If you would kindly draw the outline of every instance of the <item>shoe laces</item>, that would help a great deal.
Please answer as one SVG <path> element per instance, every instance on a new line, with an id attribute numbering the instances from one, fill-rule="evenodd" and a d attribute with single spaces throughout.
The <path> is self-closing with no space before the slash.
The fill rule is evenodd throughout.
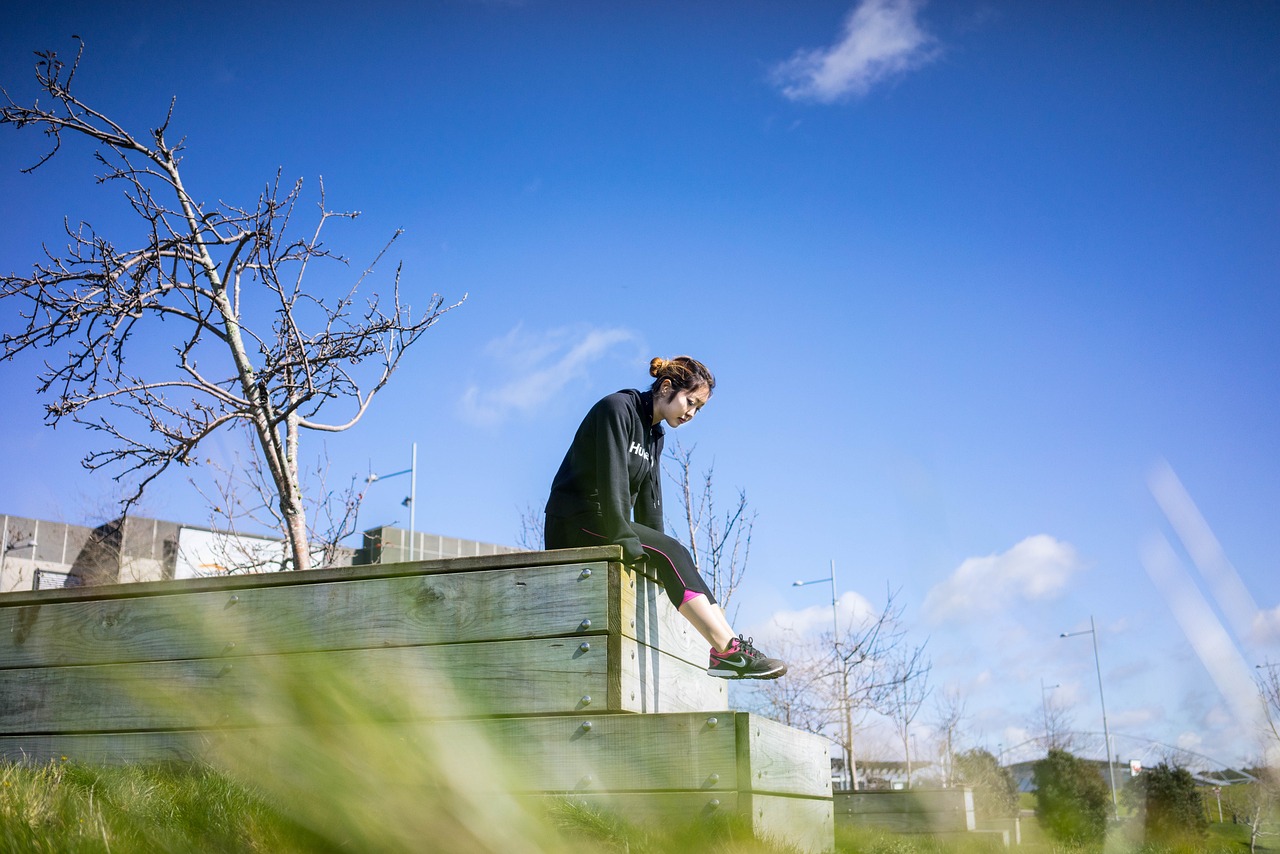
<path id="1" fill-rule="evenodd" d="M 745 638 L 743 635 L 739 635 L 735 642 L 736 646 L 736 651 L 740 652 L 751 658 L 756 658 L 761 657 L 761 653 L 753 647 L 753 638 Z"/>

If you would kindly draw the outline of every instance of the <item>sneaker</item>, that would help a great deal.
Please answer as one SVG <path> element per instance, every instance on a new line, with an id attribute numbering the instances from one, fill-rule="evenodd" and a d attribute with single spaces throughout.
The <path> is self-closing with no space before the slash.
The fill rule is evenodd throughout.
<path id="1" fill-rule="evenodd" d="M 772 679 L 782 676 L 787 670 L 786 664 L 781 660 L 766 657 L 752 646 L 752 639 L 745 639 L 741 635 L 733 640 L 725 652 L 719 652 L 712 648 L 710 654 L 710 662 L 707 673 L 713 676 L 731 679 Z"/>

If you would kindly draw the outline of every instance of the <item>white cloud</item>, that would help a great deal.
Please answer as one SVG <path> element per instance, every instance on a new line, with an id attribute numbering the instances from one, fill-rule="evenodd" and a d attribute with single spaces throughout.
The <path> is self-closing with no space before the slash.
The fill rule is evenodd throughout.
<path id="1" fill-rule="evenodd" d="M 1280 606 L 1272 609 L 1259 610 L 1253 619 L 1247 636 L 1251 639 L 1260 644 L 1266 645 L 1273 644 L 1280 639 Z"/>
<path id="2" fill-rule="evenodd" d="M 925 598 L 924 613 L 934 622 L 953 620 L 965 621 L 994 613 L 1021 601 L 1041 601 L 1055 598 L 1063 591 L 1071 578 L 1084 568 L 1073 547 L 1048 535 L 1035 535 L 1023 540 L 1004 553 L 966 559 L 947 580 L 932 588 Z"/>
<path id="3" fill-rule="evenodd" d="M 826 48 L 802 50 L 773 69 L 772 76 L 784 95 L 791 100 L 830 103 L 848 96 L 857 97 L 864 95 L 876 84 L 921 66 L 934 58 L 933 39 L 918 25 L 917 14 L 922 3 L 918 0 L 862 0 L 848 15 L 841 40 Z"/>
<path id="4" fill-rule="evenodd" d="M 636 334 L 626 329 L 558 329 L 539 334 L 527 334 L 522 326 L 518 326 L 505 336 L 489 343 L 484 353 L 496 367 L 497 378 L 490 389 L 474 382 L 466 389 L 460 402 L 461 415 L 470 423 L 487 426 L 498 424 L 514 414 L 530 414 L 571 383 L 587 378 L 590 366 L 601 361 L 620 345 L 638 341 Z"/>
<path id="5" fill-rule="evenodd" d="M 761 639 L 795 638 L 814 638 L 833 631 L 833 610 L 830 604 L 812 606 L 798 611 L 779 611 L 774 613 L 759 632 Z M 851 625 L 865 625 L 879 615 L 868 599 L 853 591 L 847 591 L 838 597 L 835 612 L 840 622 L 841 633 Z"/>

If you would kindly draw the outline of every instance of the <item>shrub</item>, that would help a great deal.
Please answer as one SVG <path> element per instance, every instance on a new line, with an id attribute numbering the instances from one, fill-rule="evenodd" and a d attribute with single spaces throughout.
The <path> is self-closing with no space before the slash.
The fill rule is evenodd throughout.
<path id="1" fill-rule="evenodd" d="M 1051 749 L 1047 757 L 1034 765 L 1033 782 L 1037 792 L 1037 817 L 1045 832 L 1061 842 L 1079 844 L 1101 843 L 1105 836 L 1109 796 L 1108 787 L 1095 765 L 1080 759 L 1063 750 Z"/>
<path id="2" fill-rule="evenodd" d="M 975 812 L 982 817 L 1011 817 L 1017 814 L 1019 807 L 1019 796 L 1016 784 L 1010 771 L 1000 766 L 996 757 L 986 750 L 976 748 L 956 755 L 954 759 L 954 775 L 957 782 L 973 788 Z"/>
<path id="3" fill-rule="evenodd" d="M 1205 839 L 1208 825 L 1203 800 L 1190 773 L 1184 768 L 1174 768 L 1163 762 L 1131 779 L 1125 789 L 1125 799 L 1143 816 L 1143 825 L 1147 841 L 1168 844 L 1182 844 Z"/>

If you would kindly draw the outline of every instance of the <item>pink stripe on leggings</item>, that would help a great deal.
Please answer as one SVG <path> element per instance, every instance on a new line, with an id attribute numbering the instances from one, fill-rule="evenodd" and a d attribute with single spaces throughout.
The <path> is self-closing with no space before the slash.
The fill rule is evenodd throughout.
<path id="1" fill-rule="evenodd" d="M 672 572 L 686 592 L 684 602 L 689 601 L 689 587 L 678 571 L 674 563 L 667 554 L 655 547 L 642 543 L 642 547 L 647 550 L 652 551 L 662 556 L 667 561 L 671 568 Z M 606 539 L 604 536 L 584 528 L 580 528 L 585 534 L 602 539 Z M 703 595 L 698 592 L 693 595 Z"/>

